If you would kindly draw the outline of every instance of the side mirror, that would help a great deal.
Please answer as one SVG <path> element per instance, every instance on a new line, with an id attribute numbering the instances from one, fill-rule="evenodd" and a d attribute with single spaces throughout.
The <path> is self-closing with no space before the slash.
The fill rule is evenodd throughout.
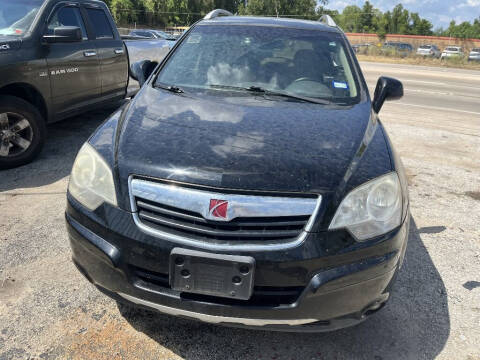
<path id="1" fill-rule="evenodd" d="M 397 100 L 403 97 L 404 92 L 402 83 L 398 80 L 392 78 L 386 77 L 380 77 L 377 83 L 374 95 L 374 99 L 372 105 L 373 109 L 375 113 L 379 113 L 385 101 L 390 100 Z"/>
<path id="2" fill-rule="evenodd" d="M 73 42 L 77 42 L 82 40 L 82 33 L 80 28 L 75 26 L 63 26 L 54 28 L 53 35 L 44 35 L 43 37 L 46 42 L 50 43 Z"/>
<path id="3" fill-rule="evenodd" d="M 148 60 L 144 60 L 142 61 L 136 62 L 130 65 L 130 76 L 135 80 L 139 82 L 140 87 L 144 84 L 154 70 L 158 64 L 157 62 Z"/>

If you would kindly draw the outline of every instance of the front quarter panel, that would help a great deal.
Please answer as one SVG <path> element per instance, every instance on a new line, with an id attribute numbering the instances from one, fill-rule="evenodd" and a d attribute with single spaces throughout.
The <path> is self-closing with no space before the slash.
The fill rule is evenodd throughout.
<path id="1" fill-rule="evenodd" d="M 42 95 L 48 106 L 49 105 L 50 95 L 50 78 L 45 57 L 45 49 L 41 46 L 35 46 L 32 39 L 18 45 L 18 48 L 12 48 L 9 50 L 0 52 L 0 89 L 13 84 L 26 84 L 32 87 L 42 94 Z"/>
<path id="2" fill-rule="evenodd" d="M 327 205 L 323 207 L 316 225 L 312 231 L 323 231 L 327 230 L 336 211 L 341 202 L 348 193 L 357 187 L 371 180 L 395 170 L 393 166 L 390 149 L 385 135 L 383 127 L 376 116 L 372 113 L 368 127 L 355 155 L 345 172 L 344 176 L 336 188 L 334 192 L 325 195 Z"/>
<path id="3" fill-rule="evenodd" d="M 112 114 L 97 128 L 88 141 L 89 144 L 100 154 L 110 167 L 112 171 L 117 194 L 117 199 L 122 202 L 118 192 L 119 187 L 117 170 L 116 166 L 115 157 L 116 146 L 121 128 L 122 121 L 130 105 L 130 101 L 127 100 L 124 105 L 123 105 Z"/>

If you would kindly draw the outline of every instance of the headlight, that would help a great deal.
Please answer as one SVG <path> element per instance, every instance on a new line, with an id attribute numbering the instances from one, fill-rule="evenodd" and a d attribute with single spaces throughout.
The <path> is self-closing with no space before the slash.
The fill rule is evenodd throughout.
<path id="1" fill-rule="evenodd" d="M 109 167 L 102 157 L 98 154 L 96 150 L 87 143 L 85 143 L 80 150 L 75 160 L 71 173 L 68 190 L 71 195 L 82 204 L 91 210 L 94 210 L 103 203 L 106 202 L 116 206 L 117 204 L 115 188 L 112 173 Z"/>
<path id="2" fill-rule="evenodd" d="M 392 230 L 401 224 L 402 208 L 402 196 L 400 184 L 397 174 L 394 172 L 368 182 L 351 191 L 344 199 L 341 203 L 328 229 L 336 229 L 347 228 L 358 241 L 363 241 L 386 233 Z"/>

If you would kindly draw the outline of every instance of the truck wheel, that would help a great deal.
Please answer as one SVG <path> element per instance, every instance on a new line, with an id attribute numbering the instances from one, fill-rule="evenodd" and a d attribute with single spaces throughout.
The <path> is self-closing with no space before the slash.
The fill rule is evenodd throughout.
<path id="1" fill-rule="evenodd" d="M 0 169 L 6 169 L 15 167 L 29 163 L 40 153 L 45 141 L 46 133 L 46 127 L 45 122 L 40 113 L 32 104 L 22 99 L 11 96 L 0 96 Z"/>

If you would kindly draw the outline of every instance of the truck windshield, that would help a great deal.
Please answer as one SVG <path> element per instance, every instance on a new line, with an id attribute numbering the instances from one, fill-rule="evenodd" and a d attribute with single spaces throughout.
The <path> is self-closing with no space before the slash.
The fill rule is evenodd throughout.
<path id="1" fill-rule="evenodd" d="M 22 37 L 27 33 L 34 20 L 37 13 L 45 0 L 1 0 L 0 13 L 0 35 L 4 35 Z"/>
<path id="2" fill-rule="evenodd" d="M 290 28 L 238 25 L 234 26 L 216 25 L 198 25 L 181 44 L 159 74 L 156 81 L 157 85 L 176 86 L 183 88 L 206 89 L 229 92 L 246 90 L 254 88 L 274 92 L 317 99 L 324 99 L 337 103 L 352 103 L 358 100 L 358 84 L 351 65 L 351 60 L 345 46 L 345 42 L 340 34 L 321 31 Z"/>

